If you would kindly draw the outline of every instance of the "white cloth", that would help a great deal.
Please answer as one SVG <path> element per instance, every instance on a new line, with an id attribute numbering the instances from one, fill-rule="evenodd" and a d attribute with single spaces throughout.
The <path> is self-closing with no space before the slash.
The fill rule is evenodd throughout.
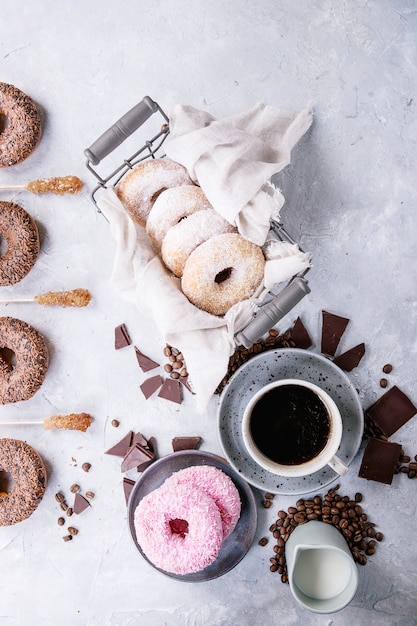
<path id="1" fill-rule="evenodd" d="M 194 180 L 199 183 L 216 210 L 231 222 L 235 221 L 241 234 L 261 245 L 265 242 L 271 216 L 276 215 L 284 201 L 282 194 L 267 182 L 267 178 L 289 163 L 291 149 L 311 124 L 311 113 L 307 109 L 296 116 L 259 105 L 245 114 L 219 122 L 204 113 L 188 107 L 177 107 L 170 119 L 170 129 L 172 124 L 172 138 L 165 148 L 168 156 L 186 166 Z M 190 303 L 181 291 L 179 279 L 172 276 L 152 250 L 144 228 L 132 222 L 112 187 L 104 190 L 98 200 L 98 206 L 108 220 L 117 246 L 110 284 L 126 299 L 135 302 L 141 312 L 147 307 L 152 315 L 165 341 L 181 350 L 185 359 L 191 384 L 195 393 L 197 411 L 203 411 L 227 371 L 229 358 L 235 349 L 234 334 L 250 319 L 254 309 L 265 293 L 264 283 L 260 287 L 254 297 L 231 308 L 224 317 L 217 317 L 200 310 Z M 302 268 L 308 267 L 309 257 L 300 252 L 296 245 L 290 251 L 281 247 L 265 265 L 273 264 L 268 272 L 268 282 L 275 285 L 274 275 L 279 276 L 279 282 L 289 279 Z M 206 132 L 211 126 L 216 133 Z"/>

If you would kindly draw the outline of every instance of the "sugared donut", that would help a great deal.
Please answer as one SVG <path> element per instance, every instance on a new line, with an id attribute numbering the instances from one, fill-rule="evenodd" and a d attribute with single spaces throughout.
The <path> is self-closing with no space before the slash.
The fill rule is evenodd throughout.
<path id="1" fill-rule="evenodd" d="M 178 574 L 187 574 L 199 571 L 211 564 L 216 559 L 223 540 L 222 522 L 219 510 L 213 499 L 203 491 L 186 484 L 177 484 L 167 488 L 163 486 L 153 491 L 141 500 L 135 511 L 134 522 L 137 540 L 144 554 L 155 566 L 167 572 Z"/>
<path id="2" fill-rule="evenodd" d="M 36 147 L 40 139 L 42 132 L 41 120 L 39 112 L 34 102 L 23 92 L 11 84 L 0 82 L 0 167 L 6 167 L 14 165 L 26 159 L 33 151 Z"/>
<path id="3" fill-rule="evenodd" d="M 164 486 L 169 487 L 176 484 L 187 484 L 191 486 L 202 490 L 213 499 L 219 509 L 222 521 L 223 540 L 233 531 L 240 516 L 241 506 L 240 496 L 238 490 L 230 477 L 221 470 L 213 466 L 202 466 L 192 466 L 178 471 L 173 474 L 165 481 Z"/>
<path id="4" fill-rule="evenodd" d="M 7 248 L 2 256 L 0 256 L 0 286 L 5 286 L 15 284 L 25 277 L 34 265 L 40 250 L 39 234 L 36 224 L 29 214 L 21 207 L 15 203 L 7 202 L 0 202 L 0 239 L 4 238 Z"/>
<path id="5" fill-rule="evenodd" d="M 39 454 L 26 442 L 13 439 L 5 438 L 0 440 L 0 472 L 6 472 L 11 476 L 13 483 L 11 491 L 5 491 L 5 487 L 1 484 L 0 491 L 0 526 L 9 526 L 28 518 L 36 509 L 43 497 L 47 482 L 47 476 L 44 464 Z"/>
<path id="6" fill-rule="evenodd" d="M 1 359 L 0 370 L 0 404 L 6 404 L 26 400 L 33 396 L 43 383 L 48 366 L 49 357 L 47 347 L 41 334 L 26 322 L 10 317 L 0 317 L 0 355 Z M 10 355 L 12 355 L 16 363 L 11 363 Z"/>
<path id="7" fill-rule="evenodd" d="M 156 253 L 160 252 L 163 240 L 169 229 L 177 224 L 182 220 L 197 211 L 211 208 L 210 204 L 201 188 L 195 185 L 182 185 L 182 186 L 170 188 L 161 193 L 156 200 L 149 214 L 146 224 L 146 231 L 152 246 Z"/>
<path id="8" fill-rule="evenodd" d="M 144 226 L 146 222 L 151 209 L 158 196 L 164 191 L 169 188 L 184 185 L 191 185 L 192 182 L 188 175 L 187 170 L 181 165 L 167 158 L 160 158 L 158 159 L 148 159 L 144 161 L 127 174 L 124 177 L 116 188 L 116 192 L 123 205 L 130 215 L 133 221 Z"/>
<path id="9" fill-rule="evenodd" d="M 248 241 L 236 233 L 227 233 L 212 237 L 197 247 L 190 255 L 185 264 L 181 284 L 182 291 L 193 304 L 199 308 L 215 315 L 223 315 L 235 304 L 251 297 L 261 282 L 264 274 L 265 259 L 260 247 Z"/>
<path id="10" fill-rule="evenodd" d="M 237 230 L 219 214 L 210 208 L 196 212 L 169 229 L 162 243 L 161 252 L 162 258 L 165 264 L 176 276 L 181 277 L 187 259 L 195 248 L 210 238 L 221 233 L 233 232 Z"/>

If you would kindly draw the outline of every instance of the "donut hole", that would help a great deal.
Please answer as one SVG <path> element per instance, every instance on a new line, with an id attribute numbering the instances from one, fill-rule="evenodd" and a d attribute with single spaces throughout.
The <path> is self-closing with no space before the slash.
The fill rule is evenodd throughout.
<path id="1" fill-rule="evenodd" d="M 224 269 L 217 273 L 214 280 L 216 284 L 220 284 L 231 278 L 232 273 L 234 269 L 230 267 Z"/>
<path id="2" fill-rule="evenodd" d="M 175 518 L 170 520 L 169 519 L 169 524 L 172 534 L 179 534 L 183 539 L 188 532 L 189 526 L 189 525 L 187 521 L 179 518 Z"/>
<path id="3" fill-rule="evenodd" d="M 9 124 L 9 120 L 7 116 L 1 112 L 0 113 L 0 134 L 1 134 L 5 131 Z"/>
<path id="4" fill-rule="evenodd" d="M 0 359 L 7 365 L 10 370 L 15 368 L 17 364 L 17 360 L 16 355 L 12 349 L 5 347 L 1 348 L 0 349 Z"/>
<path id="5" fill-rule="evenodd" d="M 4 497 L 9 494 L 13 490 L 14 486 L 14 482 L 13 478 L 9 472 L 2 470 L 0 470 L 0 497 Z"/>

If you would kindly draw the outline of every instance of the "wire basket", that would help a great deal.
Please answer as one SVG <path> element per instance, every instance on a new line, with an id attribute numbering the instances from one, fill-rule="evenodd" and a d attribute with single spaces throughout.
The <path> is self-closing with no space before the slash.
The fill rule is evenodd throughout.
<path id="1" fill-rule="evenodd" d="M 126 173 L 131 170 L 142 161 L 151 158 L 164 157 L 162 147 L 169 134 L 169 118 L 157 102 L 146 95 L 140 102 L 118 120 L 83 152 L 87 158 L 86 167 L 98 181 L 91 193 L 91 198 L 97 209 L 101 213 L 97 201 L 97 197 L 100 191 L 108 187 L 117 185 Z M 260 304 L 254 304 L 252 317 L 247 324 L 236 332 L 235 339 L 237 345 L 242 345 L 248 348 L 293 309 L 310 290 L 305 276 L 309 268 L 290 278 L 285 286 L 277 285 L 268 292 Z M 161 118 L 162 125 L 159 130 L 128 158 L 124 159 L 111 172 L 103 177 L 96 168 L 101 162 L 140 128 L 152 115 L 157 113 Z M 286 231 L 281 222 L 271 218 L 270 234 L 278 240 L 298 245 Z"/>

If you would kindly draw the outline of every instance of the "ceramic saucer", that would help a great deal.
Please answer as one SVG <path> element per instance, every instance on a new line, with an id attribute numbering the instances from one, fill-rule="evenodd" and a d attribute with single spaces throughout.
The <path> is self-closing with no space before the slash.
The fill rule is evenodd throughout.
<path id="1" fill-rule="evenodd" d="M 324 356 L 300 349 L 283 348 L 264 352 L 250 359 L 230 378 L 221 395 L 218 413 L 218 423 L 220 442 L 227 458 L 236 471 L 250 484 L 264 491 L 286 495 L 303 494 L 324 487 L 338 478 L 337 474 L 328 466 L 306 477 L 294 478 L 277 476 L 262 468 L 251 459 L 243 442 L 241 423 L 244 410 L 250 398 L 261 388 L 272 381 L 287 378 L 303 379 L 314 383 L 326 391 L 336 403 L 341 413 L 343 424 L 343 436 L 337 455 L 349 466 L 358 451 L 362 440 L 364 421 L 363 410 L 356 390 L 345 373 Z"/>
<path id="2" fill-rule="evenodd" d="M 160 459 L 150 465 L 136 483 L 131 493 L 128 504 L 128 520 L 131 536 L 136 547 L 146 561 L 157 570 L 169 577 L 188 582 L 207 581 L 218 577 L 226 573 L 236 566 L 246 554 L 252 543 L 255 535 L 257 523 L 257 512 L 255 499 L 252 490 L 239 474 L 222 458 L 211 453 L 194 450 L 188 450 L 174 453 Z M 214 466 L 226 473 L 233 481 L 239 492 L 241 503 L 241 514 L 234 530 L 223 542 L 217 559 L 205 569 L 194 573 L 183 575 L 166 572 L 156 567 L 144 554 L 137 540 L 134 525 L 134 515 L 136 508 L 143 497 L 160 486 L 172 473 L 194 465 L 207 465 Z"/>

